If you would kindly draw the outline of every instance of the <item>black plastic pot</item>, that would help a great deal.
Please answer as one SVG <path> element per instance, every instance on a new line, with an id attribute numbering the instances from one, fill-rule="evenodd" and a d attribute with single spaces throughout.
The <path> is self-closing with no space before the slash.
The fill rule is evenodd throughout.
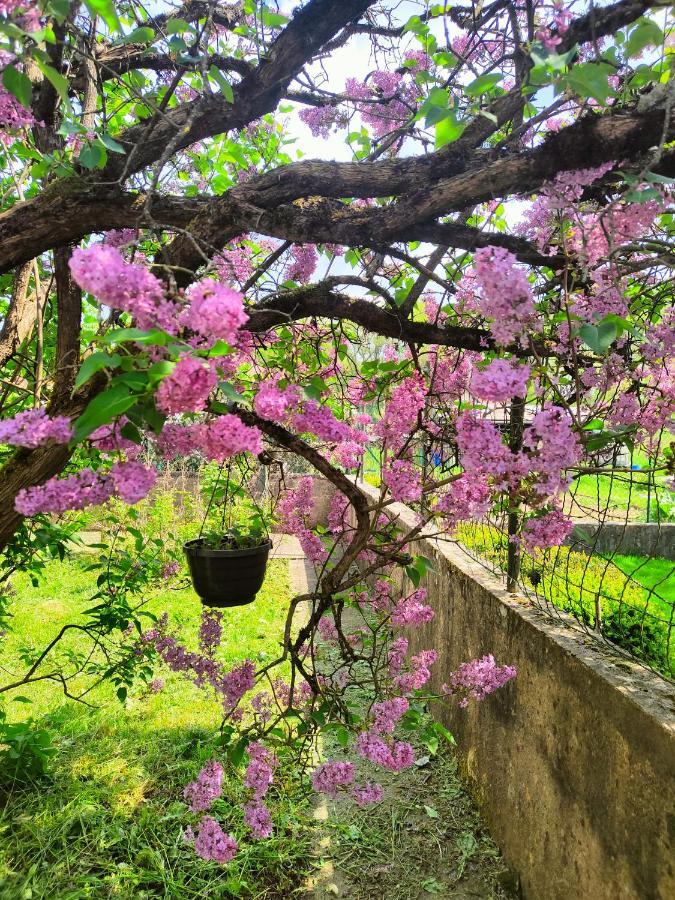
<path id="1" fill-rule="evenodd" d="M 184 545 L 194 588 L 204 605 L 221 608 L 245 605 L 253 601 L 264 580 L 269 553 L 273 544 L 268 540 L 254 548 L 230 550 L 211 549 L 204 546 L 202 539 L 193 539 Z"/>

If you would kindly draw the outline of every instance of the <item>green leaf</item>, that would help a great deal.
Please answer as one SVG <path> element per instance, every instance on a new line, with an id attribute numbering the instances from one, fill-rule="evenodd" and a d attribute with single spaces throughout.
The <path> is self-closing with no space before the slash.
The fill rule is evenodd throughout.
<path id="1" fill-rule="evenodd" d="M 121 363 L 121 357 L 117 354 L 109 354 L 103 351 L 99 351 L 85 358 L 81 366 L 75 381 L 74 388 L 77 389 L 87 382 L 98 372 L 105 368 L 115 368 Z"/>
<path id="2" fill-rule="evenodd" d="M 638 56 L 645 47 L 650 46 L 658 47 L 663 43 L 664 37 L 662 30 L 656 22 L 652 20 L 643 18 L 639 20 L 636 26 L 632 31 L 625 45 L 624 50 L 626 57 L 631 57 Z"/>
<path id="3" fill-rule="evenodd" d="M 598 354 L 604 354 L 617 337 L 617 327 L 615 323 L 611 321 L 603 321 L 597 325 L 587 324 L 583 325 L 579 330 L 579 335 L 586 345 Z"/>
<path id="4" fill-rule="evenodd" d="M 61 98 L 65 103 L 69 103 L 68 91 L 69 89 L 69 81 L 51 66 L 46 64 L 36 56 L 34 58 L 36 64 L 45 77 L 53 86 Z"/>
<path id="5" fill-rule="evenodd" d="M 504 76 L 500 73 L 487 73 L 478 77 L 465 88 L 465 93 L 469 96 L 477 98 L 483 94 L 488 92 L 500 82 Z"/>
<path id="6" fill-rule="evenodd" d="M 426 805 L 424 805 L 424 809 L 428 817 L 436 819 L 440 816 L 436 808 Z"/>
<path id="7" fill-rule="evenodd" d="M 98 143 L 92 143 L 84 146 L 77 157 L 78 164 L 89 170 L 103 167 L 107 160 L 107 153 L 103 145 Z"/>
<path id="8" fill-rule="evenodd" d="M 192 28 L 188 22 L 181 18 L 176 18 L 174 19 L 169 19 L 166 24 L 166 30 L 169 35 L 178 34 L 187 31 L 192 31 Z"/>
<path id="9" fill-rule="evenodd" d="M 265 6 L 263 6 L 261 12 L 262 23 L 267 26 L 273 28 L 277 28 L 282 26 L 288 22 L 288 17 L 278 13 L 273 13 Z"/>
<path id="10" fill-rule="evenodd" d="M 73 441 L 78 442 L 83 440 L 97 428 L 101 425 L 110 423 L 118 416 L 130 409 L 136 402 L 138 398 L 131 392 L 128 386 L 121 384 L 116 384 L 93 399 L 75 423 Z"/>
<path id="11" fill-rule="evenodd" d="M 86 4 L 93 16 L 100 16 L 112 31 L 120 28 L 120 23 L 115 8 L 114 0 L 85 0 Z"/>
<path id="12" fill-rule="evenodd" d="M 126 151 L 124 147 L 116 141 L 108 134 L 99 135 L 99 139 L 105 146 L 105 147 L 113 152 L 124 154 Z"/>
<path id="13" fill-rule="evenodd" d="M 215 65 L 212 65 L 209 70 L 209 75 L 219 86 L 222 94 L 229 103 L 234 103 L 234 96 L 232 87 L 230 83 Z"/>
<path id="14" fill-rule="evenodd" d="M 112 345 L 132 341 L 145 345 L 165 346 L 169 338 L 166 333 L 158 329 L 153 329 L 148 331 L 136 328 L 126 328 L 112 331 L 105 335 L 103 339 L 106 343 Z"/>
<path id="15" fill-rule="evenodd" d="M 454 112 L 452 112 L 436 124 L 435 131 L 435 148 L 439 149 L 448 144 L 453 142 L 459 138 L 463 132 L 465 124 L 457 120 Z"/>
<path id="16" fill-rule="evenodd" d="M 3 72 L 2 79 L 4 87 L 25 107 L 30 109 L 32 96 L 32 85 L 30 79 L 11 64 L 6 66 Z"/>
<path id="17" fill-rule="evenodd" d="M 121 38 L 117 43 L 117 45 L 121 45 L 133 43 L 140 43 L 147 44 L 152 43 L 155 39 L 156 35 L 153 29 L 148 26 L 142 26 L 135 29 L 130 33 Z"/>
<path id="18" fill-rule="evenodd" d="M 608 82 L 609 76 L 615 74 L 615 69 L 608 64 L 592 62 L 576 65 L 562 80 L 577 94 L 583 98 L 591 98 L 604 105 L 608 98 L 616 94 Z"/>

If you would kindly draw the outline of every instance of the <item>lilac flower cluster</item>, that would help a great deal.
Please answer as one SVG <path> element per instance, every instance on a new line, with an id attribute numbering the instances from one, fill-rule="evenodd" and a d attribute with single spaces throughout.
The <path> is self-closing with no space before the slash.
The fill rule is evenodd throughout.
<path id="1" fill-rule="evenodd" d="M 29 448 L 35 448 L 51 441 L 63 444 L 68 443 L 72 436 L 73 429 L 69 419 L 63 416 L 49 417 L 44 408 L 37 408 L 21 412 L 12 418 L 0 422 L 0 443 Z"/>
<path id="2" fill-rule="evenodd" d="M 192 812 L 202 812 L 210 809 L 214 800 L 219 798 L 222 794 L 223 769 L 221 764 L 213 758 L 202 768 L 195 781 L 188 784 L 184 790 L 184 796 Z"/>
<path id="3" fill-rule="evenodd" d="M 356 743 L 357 753 L 363 758 L 395 773 L 414 764 L 414 749 L 410 743 L 402 741 L 387 741 L 375 728 L 359 733 Z"/>
<path id="4" fill-rule="evenodd" d="M 571 532 L 574 526 L 574 522 L 559 509 L 554 509 L 549 512 L 539 516 L 528 518 L 524 524 L 520 537 L 522 545 L 531 553 L 538 549 L 544 549 L 561 545 Z"/>
<path id="5" fill-rule="evenodd" d="M 419 467 L 414 465 L 410 460 L 400 458 L 394 460 L 382 469 L 382 479 L 389 489 L 393 499 L 402 502 L 411 502 L 420 500 L 422 493 L 421 475 Z"/>
<path id="6" fill-rule="evenodd" d="M 171 373 L 163 379 L 156 393 L 156 402 L 159 409 L 168 415 L 184 412 L 193 412 L 205 410 L 208 397 L 217 384 L 217 375 L 213 364 L 189 355 L 182 355 Z"/>
<path id="7" fill-rule="evenodd" d="M 407 597 L 401 599 L 397 602 L 391 615 L 390 621 L 392 625 L 397 627 L 416 626 L 429 622 L 434 616 L 434 610 L 428 605 L 424 603 L 427 596 L 427 590 L 424 588 L 419 588 Z"/>
<path id="8" fill-rule="evenodd" d="M 171 423 L 165 425 L 157 441 L 158 451 L 167 458 L 187 455 L 196 450 L 208 459 L 220 462 L 240 453 L 248 452 L 258 455 L 262 450 L 262 435 L 258 428 L 244 425 L 235 414 L 224 414 L 209 422 L 185 426 Z"/>
<path id="9" fill-rule="evenodd" d="M 507 401 L 514 397 L 525 398 L 527 394 L 527 385 L 530 375 L 530 368 L 526 365 L 520 366 L 512 362 L 501 359 L 495 359 L 482 369 L 474 369 L 471 379 L 470 391 L 473 396 L 480 400 L 496 402 L 502 402 Z"/>
<path id="10" fill-rule="evenodd" d="M 241 294 L 228 287 L 210 279 L 204 279 L 191 287 L 188 297 L 190 303 L 187 309 L 181 316 L 181 323 L 213 344 L 215 339 L 220 339 L 232 345 L 236 345 L 239 331 L 248 320 L 248 316 L 244 310 L 243 298 Z"/>
<path id="11" fill-rule="evenodd" d="M 51 513 L 60 514 L 69 510 L 83 509 L 91 505 L 100 505 L 106 502 L 116 493 L 126 502 L 132 504 L 144 498 L 152 488 L 156 480 L 156 469 L 147 468 L 136 462 L 116 463 L 108 475 L 85 468 L 73 475 L 60 479 L 55 477 L 49 480 L 43 485 L 26 488 L 19 491 L 15 500 L 15 509 L 24 516 L 33 516 L 43 513 Z"/>
<path id="12" fill-rule="evenodd" d="M 255 838 L 262 839 L 269 837 L 272 831 L 272 824 L 271 815 L 268 808 L 262 801 L 271 786 L 278 761 L 275 755 L 258 742 L 254 742 L 248 746 L 249 763 L 247 767 L 244 782 L 245 787 L 252 791 L 252 799 L 244 807 L 244 820 Z"/>
<path id="13" fill-rule="evenodd" d="M 140 329 L 160 328 L 172 334 L 176 334 L 178 307 L 165 297 L 162 282 L 141 265 L 127 263 L 117 249 L 107 244 L 96 244 L 86 249 L 75 248 L 69 263 L 73 278 L 80 287 L 107 305 L 131 313 Z"/>
<path id="14" fill-rule="evenodd" d="M 202 859 L 223 864 L 230 862 L 236 855 L 238 848 L 236 840 L 224 832 L 218 822 L 210 816 L 205 816 L 199 821 L 197 835 L 194 842 L 194 850 Z"/>
<path id="15" fill-rule="evenodd" d="M 291 248 L 292 260 L 287 267 L 284 275 L 285 279 L 303 283 L 308 283 L 318 264 L 318 256 L 315 244 L 294 244 Z"/>
<path id="16" fill-rule="evenodd" d="M 202 612 L 198 636 L 200 649 L 208 656 L 213 656 L 214 652 L 220 645 L 222 638 L 222 611 L 204 607 Z"/>
<path id="17" fill-rule="evenodd" d="M 311 779 L 314 790 L 319 793 L 323 793 L 335 800 L 340 790 L 348 787 L 353 783 L 355 775 L 354 764 L 346 761 L 329 761 L 320 765 L 312 772 Z"/>
<path id="18" fill-rule="evenodd" d="M 287 491 L 278 504 L 277 513 L 280 524 L 287 532 L 295 535 L 298 539 L 304 552 L 311 561 L 317 563 L 323 562 L 327 557 L 327 551 L 318 535 L 313 532 L 306 522 L 314 509 L 313 480 L 311 476 L 307 476 L 300 479 L 296 489 Z"/>
<path id="19" fill-rule="evenodd" d="M 481 291 L 481 295 L 478 304 L 481 313 L 491 321 L 489 326 L 495 340 L 500 344 L 506 346 L 514 342 L 527 328 L 532 326 L 535 309 L 531 286 L 524 271 L 516 265 L 516 257 L 504 248 L 494 247 L 486 247 L 475 251 L 474 262 L 476 279 Z"/>
<path id="20" fill-rule="evenodd" d="M 449 695 L 460 695 L 459 707 L 466 707 L 471 698 L 480 701 L 516 677 L 517 673 L 515 667 L 507 665 L 499 667 L 491 654 L 462 664 L 451 676 L 448 684 L 443 685 L 443 692 Z"/>
<path id="21" fill-rule="evenodd" d="M 255 664 L 249 659 L 227 671 L 210 656 L 190 651 L 177 642 L 175 638 L 166 633 L 166 618 L 162 618 L 157 627 L 143 633 L 142 638 L 143 643 L 152 645 L 169 669 L 176 672 L 183 672 L 199 687 L 210 686 L 217 696 L 221 698 L 225 712 L 230 715 L 246 693 L 253 689 L 255 682 Z"/>

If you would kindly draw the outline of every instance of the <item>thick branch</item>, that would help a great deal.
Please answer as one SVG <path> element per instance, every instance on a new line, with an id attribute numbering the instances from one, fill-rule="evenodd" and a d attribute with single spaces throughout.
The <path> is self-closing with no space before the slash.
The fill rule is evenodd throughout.
<path id="1" fill-rule="evenodd" d="M 0 366 L 4 365 L 17 351 L 30 334 L 35 324 L 36 306 L 29 297 L 28 287 L 32 270 L 32 262 L 28 261 L 19 267 L 15 273 L 11 301 L 0 331 Z"/>

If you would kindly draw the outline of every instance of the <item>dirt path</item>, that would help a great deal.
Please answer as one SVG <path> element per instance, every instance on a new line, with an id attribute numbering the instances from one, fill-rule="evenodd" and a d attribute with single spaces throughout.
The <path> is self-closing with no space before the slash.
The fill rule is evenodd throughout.
<path id="1" fill-rule="evenodd" d="M 433 756 L 426 747 L 417 747 L 415 766 L 398 773 L 377 773 L 384 788 L 383 801 L 375 806 L 360 808 L 350 801 L 318 801 L 314 817 L 322 823 L 321 836 L 317 846 L 317 873 L 308 886 L 308 898 L 344 897 L 353 900 L 416 900 L 420 898 L 444 897 L 460 900 L 499 900 L 514 895 L 517 887 L 513 876 L 503 862 L 457 772 L 457 761 L 451 745 L 444 741 Z M 276 536 L 272 556 L 289 560 L 291 587 L 294 594 L 307 592 L 314 583 L 314 569 L 303 555 L 296 538 Z M 324 739 L 321 751 L 323 758 L 347 758 L 343 748 Z"/>

